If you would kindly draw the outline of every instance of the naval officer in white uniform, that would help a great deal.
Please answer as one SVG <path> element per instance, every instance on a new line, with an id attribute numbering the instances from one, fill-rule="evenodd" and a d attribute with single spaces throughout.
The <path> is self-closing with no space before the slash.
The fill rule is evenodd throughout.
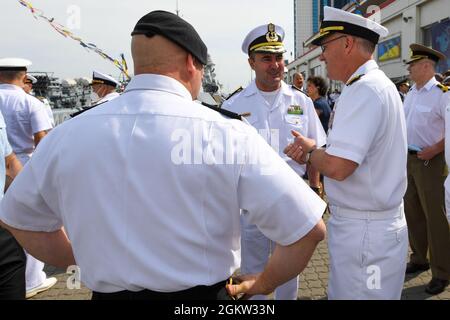
<path id="1" fill-rule="evenodd" d="M 279 285 L 295 276 L 304 269 L 317 244 L 326 235 L 321 217 L 326 205 L 264 141 L 253 128 L 240 121 L 229 119 L 216 112 L 194 102 L 200 91 L 204 66 L 207 62 L 207 48 L 193 27 L 178 16 L 164 11 L 154 11 L 141 18 L 133 31 L 132 52 L 136 76 L 132 79 L 123 95 L 58 126 L 47 137 L 1 203 L 0 218 L 23 246 L 54 266 L 78 265 L 81 270 L 81 280 L 94 292 L 93 299 L 209 299 L 226 298 L 225 282 L 240 266 L 240 230 L 239 209 L 246 209 L 250 222 L 257 225 L 266 236 L 278 243 L 266 269 L 261 273 L 247 276 L 241 284 L 228 286 L 231 293 L 268 294 Z M 106 157 L 108 162 L 95 161 Z M 72 242 L 67 239 L 64 228 Z"/>
<path id="2" fill-rule="evenodd" d="M 34 92 L 33 91 L 33 85 L 37 83 L 39 81 L 35 77 L 27 73 L 27 77 L 23 88 L 25 92 L 33 96 L 35 96 Z M 50 121 L 52 127 L 56 126 L 55 125 L 55 122 L 52 110 L 49 102 L 47 98 L 43 97 L 35 97 L 37 98 L 42 102 L 44 106 Z"/>
<path id="3" fill-rule="evenodd" d="M 26 68 L 32 63 L 24 59 L 10 58 L 0 59 L 0 70 L 2 73 L 0 83 L 0 109 L 5 119 L 7 126 L 8 139 L 15 153 L 23 165 L 30 159 L 33 152 L 36 147 L 42 139 L 52 127 L 46 113 L 45 107 L 38 99 L 24 92 L 23 88 L 26 77 Z"/>
<path id="4" fill-rule="evenodd" d="M 325 190 L 329 200 L 331 217 L 328 223 L 329 238 L 330 270 L 328 289 L 328 299 L 400 299 L 405 275 L 408 245 L 406 220 L 404 215 L 403 198 L 407 186 L 406 171 L 407 149 L 405 118 L 401 99 L 395 86 L 379 68 L 373 58 L 374 49 L 380 38 L 388 36 L 388 30 L 376 22 L 348 12 L 325 6 L 324 19 L 319 34 L 313 43 L 322 47 L 321 60 L 326 62 L 329 79 L 342 81 L 346 84 L 335 108 L 334 121 L 331 121 L 326 148 L 320 148 L 319 144 L 298 134 L 295 143 L 286 149 L 286 153 L 301 163 L 309 163 L 317 168 L 325 177 Z"/>
<path id="5" fill-rule="evenodd" d="M 111 76 L 94 70 L 93 73 L 93 77 L 91 85 L 93 93 L 95 98 L 92 104 L 94 106 L 98 105 L 111 100 L 121 95 L 116 91 L 118 85 L 118 81 Z"/>
<path id="6" fill-rule="evenodd" d="M 27 67 L 31 65 L 30 61 L 24 59 L 12 58 L 0 59 L 0 108 L 5 120 L 8 139 L 13 149 L 21 163 L 25 165 L 32 155 L 36 147 L 52 127 L 44 106 L 42 102 L 25 92 L 23 88 L 27 77 L 26 73 Z M 26 278 L 26 297 L 28 298 L 40 292 L 47 290 L 56 283 L 56 277 L 47 278 L 43 269 L 45 264 L 27 253 Z"/>
<path id="7" fill-rule="evenodd" d="M 242 44 L 242 51 L 249 57 L 248 61 L 256 76 L 254 81 L 247 88 L 225 101 L 221 108 L 241 114 L 251 114 L 246 119 L 292 168 L 301 178 L 305 173 L 308 166 L 298 164 L 283 153 L 284 148 L 292 141 L 291 130 L 297 130 L 304 135 L 317 141 L 320 146 L 325 145 L 326 141 L 326 136 L 316 112 L 312 100 L 298 88 L 288 85 L 282 80 L 285 67 L 283 55 L 286 51 L 283 44 L 285 32 L 282 27 L 270 23 L 257 27 L 249 32 Z M 262 271 L 274 247 L 273 243 L 261 233 L 255 225 L 249 222 L 248 216 L 244 211 L 241 217 L 242 223 L 242 261 L 241 268 L 243 273 L 254 273 Z M 275 291 L 275 298 L 281 300 L 296 300 L 298 296 L 298 279 L 294 278 Z M 318 171 L 310 167 L 308 171 L 309 182 L 312 189 L 320 194 L 320 179 Z M 265 299 L 265 296 L 257 296 L 253 299 Z"/>

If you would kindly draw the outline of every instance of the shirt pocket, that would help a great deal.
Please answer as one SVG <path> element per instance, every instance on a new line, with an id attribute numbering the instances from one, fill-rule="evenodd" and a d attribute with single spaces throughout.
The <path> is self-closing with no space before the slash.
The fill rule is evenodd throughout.
<path id="1" fill-rule="evenodd" d="M 432 109 L 431 106 L 428 106 L 420 104 L 418 105 L 417 106 L 417 111 L 423 113 L 427 113 L 431 112 Z"/>
<path id="2" fill-rule="evenodd" d="M 286 114 L 284 118 L 285 123 L 287 124 L 289 128 L 298 131 L 304 130 L 307 126 L 307 117 L 303 115 Z"/>

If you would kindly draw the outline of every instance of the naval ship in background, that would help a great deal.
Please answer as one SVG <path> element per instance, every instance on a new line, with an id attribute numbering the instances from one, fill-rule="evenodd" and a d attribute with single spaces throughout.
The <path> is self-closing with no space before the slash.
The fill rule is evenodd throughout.
<path id="1" fill-rule="evenodd" d="M 91 101 L 91 96 L 92 92 L 91 85 L 91 79 L 84 77 L 72 79 L 60 79 L 54 76 L 54 72 L 28 72 L 37 79 L 37 83 L 33 84 L 33 90 L 36 97 L 49 104 L 52 110 L 55 121 L 55 126 L 60 124 L 66 120 L 71 118 L 70 115 L 78 111 L 91 106 L 96 101 Z M 208 55 L 207 65 L 205 66 L 202 87 L 198 100 L 209 105 L 220 107 L 225 98 L 221 91 L 222 85 L 216 80 L 215 65 L 210 56 Z M 123 92 L 128 82 L 121 78 L 120 85 L 117 89 L 119 93 Z"/>

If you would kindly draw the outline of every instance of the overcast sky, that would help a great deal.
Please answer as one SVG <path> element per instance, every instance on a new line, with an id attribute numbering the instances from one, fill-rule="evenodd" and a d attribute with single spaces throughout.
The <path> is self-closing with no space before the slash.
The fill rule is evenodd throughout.
<path id="1" fill-rule="evenodd" d="M 291 54 L 294 50 L 293 15 L 293 0 L 249 0 L 179 0 L 180 15 L 194 26 L 207 45 L 212 58 L 216 65 L 217 80 L 224 85 L 225 93 L 233 91 L 240 86 L 246 86 L 252 78 L 246 55 L 241 51 L 241 44 L 247 33 L 254 27 L 271 22 L 281 25 L 286 31 L 286 46 L 288 51 L 285 57 L 291 59 Z M 1 44 L 0 57 L 20 57 L 29 59 L 34 63 L 29 71 L 52 71 L 60 78 L 90 77 L 94 68 L 117 77 L 121 73 L 115 66 L 95 53 L 82 48 L 76 41 L 61 36 L 48 23 L 41 19 L 34 19 L 29 10 L 21 5 L 17 0 L 1 0 L 0 19 Z M 33 6 L 43 11 L 46 16 L 55 18 L 56 22 L 68 27 L 77 26 L 76 11 L 70 11 L 73 5 L 80 13 L 79 28 L 70 30 L 86 42 L 93 43 L 114 58 L 119 58 L 120 53 L 125 53 L 129 67 L 132 71 L 132 64 L 130 50 L 130 33 L 139 18 L 151 11 L 160 9 L 175 12 L 176 8 L 176 0 L 64 0 L 28 0 Z"/>

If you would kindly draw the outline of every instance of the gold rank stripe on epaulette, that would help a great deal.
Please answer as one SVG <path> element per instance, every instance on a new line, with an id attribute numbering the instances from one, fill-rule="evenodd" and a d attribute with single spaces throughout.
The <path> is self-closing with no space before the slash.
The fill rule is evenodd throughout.
<path id="1" fill-rule="evenodd" d="M 365 75 L 363 74 L 356 76 L 349 80 L 346 84 L 346 86 L 350 86 L 359 80 Z"/>
<path id="2" fill-rule="evenodd" d="M 243 87 L 241 86 L 228 96 L 225 100 L 229 100 L 230 98 L 243 90 Z"/>
<path id="3" fill-rule="evenodd" d="M 298 91 L 299 91 L 308 97 L 310 96 L 306 93 L 306 92 L 299 88 L 294 85 L 291 85 L 292 88 Z"/>
<path id="4" fill-rule="evenodd" d="M 211 109 L 222 114 L 223 115 L 228 117 L 232 119 L 242 120 L 242 116 L 244 115 L 240 115 L 231 111 L 224 109 L 221 108 L 217 106 L 208 104 L 204 102 L 201 102 L 202 105 Z"/>
<path id="5" fill-rule="evenodd" d="M 449 91 L 449 87 L 446 86 L 440 83 L 439 83 L 436 85 L 440 88 L 442 92 L 447 93 L 445 92 Z"/>

